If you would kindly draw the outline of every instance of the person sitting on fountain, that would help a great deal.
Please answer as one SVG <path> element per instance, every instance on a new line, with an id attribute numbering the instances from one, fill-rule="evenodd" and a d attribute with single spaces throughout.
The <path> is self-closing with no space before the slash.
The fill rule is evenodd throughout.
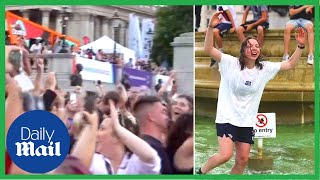
<path id="1" fill-rule="evenodd" d="M 245 38 L 245 37 L 244 33 L 247 32 L 251 31 L 252 29 L 256 29 L 257 31 L 257 40 L 258 40 L 261 47 L 262 47 L 264 38 L 264 30 L 269 28 L 268 15 L 268 10 L 267 6 L 247 6 L 243 15 L 242 22 L 242 23 L 237 29 L 237 33 L 239 41 L 242 42 Z M 253 20 L 249 21 L 246 21 L 248 14 L 250 10 L 252 11 L 253 15 Z"/>
<path id="2" fill-rule="evenodd" d="M 307 64 L 312 65 L 314 60 L 314 54 L 313 56 L 314 46 L 314 25 L 312 21 L 313 17 L 313 6 L 305 6 L 300 5 L 296 6 L 289 6 L 289 10 L 290 20 L 286 23 L 284 33 L 284 50 L 283 61 L 287 61 L 289 58 L 289 48 L 291 33 L 292 30 L 298 27 L 302 27 L 303 28 L 307 31 L 308 35 L 308 44 L 309 52 L 307 60 Z"/>
<path id="3" fill-rule="evenodd" d="M 221 15 L 221 21 L 213 30 L 215 41 L 217 45 L 217 48 L 222 52 L 223 52 L 223 48 L 222 35 L 228 31 L 231 33 L 235 32 L 236 28 L 235 19 L 236 21 L 236 13 L 234 7 L 235 6 L 223 5 L 225 6 L 220 5 L 218 6 L 217 7 L 217 11 L 222 11 Z M 215 64 L 215 60 L 211 58 L 211 62 L 210 67 L 211 67 Z"/>
<path id="4" fill-rule="evenodd" d="M 235 163 L 230 174 L 242 174 L 248 161 L 251 147 L 253 143 L 254 134 L 253 127 L 254 127 L 259 106 L 265 85 L 280 71 L 289 70 L 293 69 L 298 63 L 306 43 L 306 33 L 302 28 L 298 28 L 295 37 L 297 44 L 295 51 L 288 61 L 280 62 L 276 62 L 264 61 L 261 54 L 262 51 L 260 41 L 253 37 L 248 37 L 243 40 L 240 47 L 240 57 L 238 58 L 221 52 L 213 46 L 213 33 L 212 29 L 220 22 L 219 17 L 221 12 L 217 12 L 211 18 L 205 40 L 205 49 L 207 53 L 219 63 L 221 78 L 218 99 L 216 121 L 215 119 L 219 146 L 219 152 L 209 158 L 207 162 L 196 172 L 199 174 L 205 174 L 214 168 L 225 163 L 230 160 L 233 154 L 233 145 L 234 143 L 236 152 Z"/>

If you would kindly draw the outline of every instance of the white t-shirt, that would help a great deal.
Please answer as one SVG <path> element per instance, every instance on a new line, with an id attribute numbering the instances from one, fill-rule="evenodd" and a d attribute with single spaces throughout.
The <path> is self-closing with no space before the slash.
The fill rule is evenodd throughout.
<path id="1" fill-rule="evenodd" d="M 21 88 L 22 92 L 25 92 L 30 91 L 34 89 L 34 85 L 29 76 L 26 75 L 25 72 L 21 72 L 21 73 L 15 76 L 14 78 L 17 82 L 18 84 Z"/>
<path id="2" fill-rule="evenodd" d="M 159 156 L 157 155 L 154 162 L 152 163 L 147 163 L 141 160 L 137 155 L 133 154 L 129 157 L 129 153 L 126 153 L 116 173 L 110 164 L 110 160 L 102 155 L 97 153 L 95 153 L 91 164 L 90 171 L 93 174 L 110 174 L 110 170 L 112 175 L 113 174 L 158 174 L 160 173 L 161 165 L 161 160 Z"/>
<path id="3" fill-rule="evenodd" d="M 229 10 L 231 14 L 235 24 L 236 22 L 236 12 L 234 6 L 231 5 L 217 5 L 217 11 L 219 11 L 219 7 L 221 6 L 223 9 L 223 11 Z M 229 20 L 225 19 L 223 15 L 221 14 L 220 13 L 219 18 L 223 19 L 221 20 L 221 24 L 222 23 L 232 24 L 231 23 Z"/>
<path id="4" fill-rule="evenodd" d="M 39 42 L 38 46 L 37 44 L 33 44 L 30 49 L 31 52 L 35 54 L 41 54 L 41 50 L 42 46 Z"/>
<path id="5" fill-rule="evenodd" d="M 281 65 L 281 61 L 276 63 L 267 61 L 263 61 L 263 69 L 261 70 L 255 66 L 252 70 L 245 67 L 241 72 L 240 68 L 240 64 L 238 58 L 232 56 L 227 54 L 222 54 L 221 60 L 219 64 L 219 70 L 221 75 L 221 79 L 218 98 L 217 114 L 216 119 L 216 123 L 229 123 L 235 126 L 242 127 L 253 127 L 255 123 L 261 98 L 264 88 L 268 81 L 274 78 L 274 77 L 280 69 Z"/>

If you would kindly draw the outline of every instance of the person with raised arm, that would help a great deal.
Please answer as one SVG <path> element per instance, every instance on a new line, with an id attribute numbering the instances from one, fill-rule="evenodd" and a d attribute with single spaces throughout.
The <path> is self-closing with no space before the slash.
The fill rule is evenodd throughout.
<path id="1" fill-rule="evenodd" d="M 205 174 L 214 168 L 229 161 L 233 154 L 233 144 L 236 151 L 235 163 L 230 173 L 233 174 L 242 174 L 248 161 L 251 147 L 253 143 L 254 133 L 253 129 L 264 88 L 268 81 L 272 79 L 280 71 L 293 69 L 297 64 L 305 47 L 306 37 L 306 33 L 302 28 L 298 28 L 295 37 L 297 44 L 295 51 L 288 61 L 280 62 L 276 62 L 264 61 L 261 52 L 262 52 L 260 43 L 255 37 L 248 37 L 241 42 L 240 50 L 240 54 L 239 58 L 226 54 L 222 53 L 213 46 L 213 32 L 208 30 L 205 40 L 205 49 L 211 57 L 215 59 L 219 64 L 219 69 L 221 77 L 218 99 L 217 112 L 215 121 L 219 146 L 219 152 L 209 158 L 203 166 L 197 170 L 197 174 Z M 219 22 L 219 14 L 222 12 L 217 12 L 212 17 L 209 24 L 209 29 L 213 29 Z"/>
<path id="2" fill-rule="evenodd" d="M 109 99 L 110 117 L 105 118 L 100 125 L 97 135 L 96 149 L 97 153 L 94 154 L 90 169 L 93 174 L 159 174 L 161 166 L 161 162 L 159 157 L 154 149 L 146 142 L 142 139 L 137 136 L 129 130 L 135 129 L 131 121 L 130 120 L 123 122 L 119 121 L 118 111 L 117 111 L 115 103 L 113 100 Z"/>

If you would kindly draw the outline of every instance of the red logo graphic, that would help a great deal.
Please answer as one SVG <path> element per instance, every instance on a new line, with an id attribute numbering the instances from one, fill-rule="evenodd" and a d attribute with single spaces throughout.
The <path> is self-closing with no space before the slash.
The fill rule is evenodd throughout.
<path id="1" fill-rule="evenodd" d="M 12 34 L 15 35 L 26 36 L 26 30 L 24 29 L 24 25 L 22 21 L 18 20 L 12 25 Z"/>
<path id="2" fill-rule="evenodd" d="M 256 124 L 256 126 L 261 128 L 266 126 L 268 122 L 268 120 L 266 116 L 262 114 L 259 114 L 255 117 L 257 117 L 258 121 Z"/>
<path id="3" fill-rule="evenodd" d="M 15 24 L 14 27 L 14 29 L 18 30 L 22 30 L 20 24 Z"/>

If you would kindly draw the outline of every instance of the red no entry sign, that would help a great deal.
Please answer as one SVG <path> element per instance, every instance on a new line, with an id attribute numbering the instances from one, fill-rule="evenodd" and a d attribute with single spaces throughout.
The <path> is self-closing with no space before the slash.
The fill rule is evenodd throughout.
<path id="1" fill-rule="evenodd" d="M 268 122 L 268 121 L 267 117 L 263 114 L 259 114 L 256 116 L 258 121 L 256 124 L 256 126 L 261 128 L 266 126 Z"/>

